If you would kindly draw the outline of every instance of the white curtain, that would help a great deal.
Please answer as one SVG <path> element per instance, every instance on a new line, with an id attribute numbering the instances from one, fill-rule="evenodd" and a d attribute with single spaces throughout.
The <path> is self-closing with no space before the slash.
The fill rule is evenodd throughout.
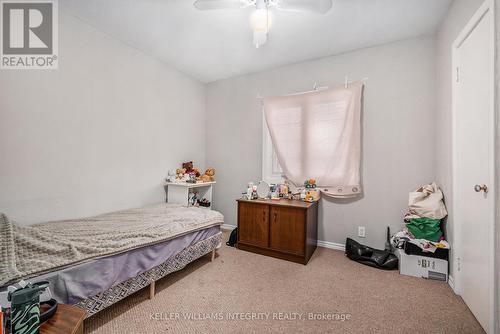
<path id="1" fill-rule="evenodd" d="M 265 117 L 273 144 L 281 167 L 286 178 L 297 186 L 302 184 L 307 179 L 312 178 L 316 179 L 319 187 L 323 194 L 335 197 L 351 197 L 361 194 L 360 174 L 361 144 L 361 126 L 360 121 L 363 86 L 361 82 L 350 84 L 348 88 L 336 88 L 315 92 L 286 96 L 265 98 L 264 103 Z"/>

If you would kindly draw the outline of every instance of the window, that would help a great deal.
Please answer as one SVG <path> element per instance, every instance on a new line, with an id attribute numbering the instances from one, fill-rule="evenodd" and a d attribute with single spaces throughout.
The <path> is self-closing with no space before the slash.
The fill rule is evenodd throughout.
<path id="1" fill-rule="evenodd" d="M 273 146 L 272 142 L 267 125 L 264 114 L 263 115 L 263 145 L 262 150 L 263 154 L 262 165 L 262 179 L 268 183 L 278 184 L 283 182 L 282 172 L 283 172 L 279 164 L 275 150 Z"/>
<path id="2" fill-rule="evenodd" d="M 317 92 L 277 97 L 265 98 L 264 103 L 265 120 L 263 122 L 263 179 L 270 182 L 280 182 L 283 173 L 288 180 L 297 185 L 301 184 L 307 179 L 312 178 L 316 179 L 323 192 L 335 197 L 355 196 L 361 193 L 360 176 L 360 148 L 361 132 L 360 125 L 361 99 L 363 88 L 362 83 L 356 83 L 347 88 L 337 88 Z"/>

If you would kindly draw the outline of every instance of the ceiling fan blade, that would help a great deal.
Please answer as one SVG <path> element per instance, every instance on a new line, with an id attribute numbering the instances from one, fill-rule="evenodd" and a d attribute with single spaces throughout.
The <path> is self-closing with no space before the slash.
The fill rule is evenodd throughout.
<path id="1" fill-rule="evenodd" d="M 302 12 L 307 11 L 305 12 L 310 12 L 324 14 L 330 10 L 332 6 L 332 0 L 277 0 L 277 9 L 287 11 Z"/>
<path id="2" fill-rule="evenodd" d="M 239 9 L 248 6 L 248 1 L 242 0 L 196 0 L 194 3 L 194 7 L 200 10 L 207 10 L 228 9 Z"/>

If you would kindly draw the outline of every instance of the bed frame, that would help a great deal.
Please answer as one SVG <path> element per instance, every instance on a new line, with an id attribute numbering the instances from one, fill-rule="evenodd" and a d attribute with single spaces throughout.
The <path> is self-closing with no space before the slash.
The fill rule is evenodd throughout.
<path id="1" fill-rule="evenodd" d="M 214 260 L 216 250 L 220 247 L 222 239 L 222 232 L 210 237 L 186 248 L 170 258 L 158 266 L 153 268 L 111 288 L 100 293 L 82 300 L 75 304 L 77 306 L 87 311 L 86 318 L 90 317 L 106 308 L 149 285 L 149 298 L 152 299 L 155 294 L 155 282 L 171 273 L 181 270 L 188 264 L 207 254 L 211 253 L 211 261 Z"/>

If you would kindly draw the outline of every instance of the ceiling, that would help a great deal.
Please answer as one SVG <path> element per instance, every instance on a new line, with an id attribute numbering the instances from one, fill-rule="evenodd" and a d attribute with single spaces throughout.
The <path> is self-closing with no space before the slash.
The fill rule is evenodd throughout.
<path id="1" fill-rule="evenodd" d="M 229 77 L 261 71 L 276 67 L 354 50 L 421 35 L 435 33 L 453 0 L 335 0 L 332 10 L 325 15 L 275 11 L 272 27 L 267 44 L 257 50 L 252 43 L 252 33 L 249 23 L 250 9 L 199 11 L 193 7 L 193 0 L 59 0 L 60 7 L 64 12 L 70 13 L 91 24 L 100 30 L 154 57 L 203 82 L 210 82 Z"/>

